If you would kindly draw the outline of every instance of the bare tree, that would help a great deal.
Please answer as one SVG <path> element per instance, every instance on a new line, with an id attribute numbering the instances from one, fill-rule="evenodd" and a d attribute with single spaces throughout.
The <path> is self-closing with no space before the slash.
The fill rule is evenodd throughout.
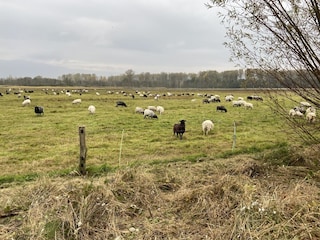
<path id="1" fill-rule="evenodd" d="M 211 0 L 205 5 L 209 8 L 218 7 L 221 21 L 226 27 L 228 40 L 225 44 L 231 51 L 231 60 L 240 64 L 240 66 L 262 70 L 286 88 L 296 94 L 287 94 L 284 90 L 283 95 L 293 103 L 291 104 L 297 104 L 301 101 L 306 101 L 318 108 L 320 107 L 320 0 L 315 0 Z M 316 124 L 312 128 L 307 124 L 296 121 L 296 119 L 288 117 L 288 108 L 278 98 L 272 95 L 274 110 L 286 117 L 291 125 L 296 129 L 298 134 L 308 140 L 319 142 L 319 137 L 315 133 Z"/>

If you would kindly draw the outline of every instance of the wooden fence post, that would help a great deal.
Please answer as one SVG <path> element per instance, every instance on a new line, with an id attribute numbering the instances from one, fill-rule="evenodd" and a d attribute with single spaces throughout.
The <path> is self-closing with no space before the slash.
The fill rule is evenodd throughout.
<path id="1" fill-rule="evenodd" d="M 79 171 L 81 175 L 86 175 L 86 157 L 87 151 L 85 139 L 85 128 L 84 126 L 80 126 L 79 129 L 80 147 L 80 158 L 79 167 Z"/>
<path id="2" fill-rule="evenodd" d="M 234 124 L 233 129 L 234 127 L 233 140 L 232 151 L 234 151 L 234 149 L 236 146 L 236 123 L 234 120 Z"/>

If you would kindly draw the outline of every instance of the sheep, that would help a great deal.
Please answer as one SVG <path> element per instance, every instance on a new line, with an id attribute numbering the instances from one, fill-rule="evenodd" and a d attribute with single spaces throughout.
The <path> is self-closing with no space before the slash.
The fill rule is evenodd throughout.
<path id="1" fill-rule="evenodd" d="M 209 99 L 206 98 L 202 100 L 202 103 L 206 103 L 206 104 L 210 103 Z"/>
<path id="2" fill-rule="evenodd" d="M 229 95 L 225 96 L 225 101 L 226 101 L 230 102 L 233 101 L 234 97 L 233 95 Z"/>
<path id="3" fill-rule="evenodd" d="M 144 113 L 144 118 L 153 118 L 157 119 L 158 118 L 156 114 L 154 113 L 155 112 L 149 109 L 145 109 L 143 115 Z"/>
<path id="4" fill-rule="evenodd" d="M 226 110 L 225 106 L 217 106 L 216 109 L 216 111 L 227 112 L 227 108 Z"/>
<path id="5" fill-rule="evenodd" d="M 72 104 L 81 104 L 81 99 L 76 99 L 72 101 Z"/>
<path id="6" fill-rule="evenodd" d="M 116 107 L 120 106 L 127 107 L 126 103 L 122 101 L 117 101 L 116 103 Z"/>
<path id="7" fill-rule="evenodd" d="M 160 115 L 164 112 L 164 107 L 160 106 L 157 106 L 156 109 L 157 113 L 158 111 Z"/>
<path id="8" fill-rule="evenodd" d="M 219 95 L 213 95 L 215 96 L 211 96 L 209 100 L 209 102 L 221 102 L 220 97 Z"/>
<path id="9" fill-rule="evenodd" d="M 232 101 L 232 106 L 234 107 L 238 107 L 242 106 L 242 103 L 239 101 Z"/>
<path id="10" fill-rule="evenodd" d="M 312 123 L 314 123 L 316 119 L 316 113 L 312 112 L 308 112 L 310 113 L 307 113 L 306 118 L 307 122 Z"/>
<path id="11" fill-rule="evenodd" d="M 22 102 L 22 106 L 25 106 L 31 104 L 31 100 L 30 99 L 26 99 Z"/>
<path id="12" fill-rule="evenodd" d="M 135 109 L 135 113 L 145 114 L 144 113 L 144 109 L 140 107 L 136 107 Z"/>
<path id="13" fill-rule="evenodd" d="M 306 107 L 311 107 L 311 104 L 307 102 L 303 102 L 305 101 L 301 102 L 300 101 L 300 105 Z"/>
<path id="14" fill-rule="evenodd" d="M 247 109 L 253 109 L 253 105 L 254 104 L 250 103 L 244 101 L 244 107 Z"/>
<path id="15" fill-rule="evenodd" d="M 204 134 L 204 135 L 208 135 L 209 131 L 213 129 L 214 125 L 212 121 L 210 120 L 206 120 L 202 122 L 202 130 Z"/>
<path id="16" fill-rule="evenodd" d="M 88 107 L 88 110 L 90 114 L 94 114 L 96 110 L 95 106 L 91 105 Z"/>
<path id="17" fill-rule="evenodd" d="M 294 108 L 295 109 L 290 109 L 289 112 L 289 116 L 293 116 L 291 117 L 296 116 L 303 116 L 303 113 L 298 110 Z"/>
<path id="18" fill-rule="evenodd" d="M 308 107 L 305 112 L 307 115 L 309 112 L 313 112 L 316 113 L 316 109 L 313 107 Z"/>
<path id="19" fill-rule="evenodd" d="M 178 124 L 174 124 L 173 129 L 173 134 L 180 137 L 180 140 L 182 140 L 183 135 L 185 131 L 185 124 L 186 120 L 180 120 L 180 123 Z"/>
<path id="20" fill-rule="evenodd" d="M 298 111 L 304 114 L 305 112 L 306 114 L 306 108 L 304 106 L 298 107 L 300 106 L 295 106 L 293 109 L 296 111 Z"/>
<path id="21" fill-rule="evenodd" d="M 44 115 L 44 108 L 40 106 L 35 106 L 34 110 L 37 115 Z"/>
<path id="22" fill-rule="evenodd" d="M 146 108 L 153 111 L 157 111 L 156 107 L 154 106 L 149 106 Z"/>

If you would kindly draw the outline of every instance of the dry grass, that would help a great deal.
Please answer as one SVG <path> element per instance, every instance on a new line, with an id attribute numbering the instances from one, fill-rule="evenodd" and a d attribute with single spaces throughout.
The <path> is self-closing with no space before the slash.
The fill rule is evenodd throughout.
<path id="1" fill-rule="evenodd" d="M 55 178 L 43 177 L 35 182 L 1 190 L 0 231 L 0 239 L 144 239 L 320 239 L 320 224 L 318 220 L 320 216 L 319 172 L 313 172 L 312 177 L 307 167 L 278 167 L 267 165 L 248 156 L 241 155 L 230 159 L 202 159 L 198 163 L 183 162 L 123 169 L 102 178 L 86 178 L 71 176 L 64 178 Z"/>

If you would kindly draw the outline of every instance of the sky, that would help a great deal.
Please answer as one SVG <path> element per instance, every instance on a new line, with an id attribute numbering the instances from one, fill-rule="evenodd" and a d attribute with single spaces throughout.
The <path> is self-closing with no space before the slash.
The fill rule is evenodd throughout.
<path id="1" fill-rule="evenodd" d="M 217 9 L 207 9 L 205 5 L 206 0 L 26 0 L 0 0 L 0 77 L 34 77 L 38 76 L 56 78 L 64 74 L 85 73 L 91 73 L 100 76 L 120 75 L 131 69 L 137 74 L 145 72 L 153 73 L 172 72 L 196 73 L 209 70 L 223 71 L 236 69 L 235 64 L 229 61 L 230 50 L 224 47 L 223 43 L 227 40 L 225 36 L 225 30 L 217 15 Z"/>

